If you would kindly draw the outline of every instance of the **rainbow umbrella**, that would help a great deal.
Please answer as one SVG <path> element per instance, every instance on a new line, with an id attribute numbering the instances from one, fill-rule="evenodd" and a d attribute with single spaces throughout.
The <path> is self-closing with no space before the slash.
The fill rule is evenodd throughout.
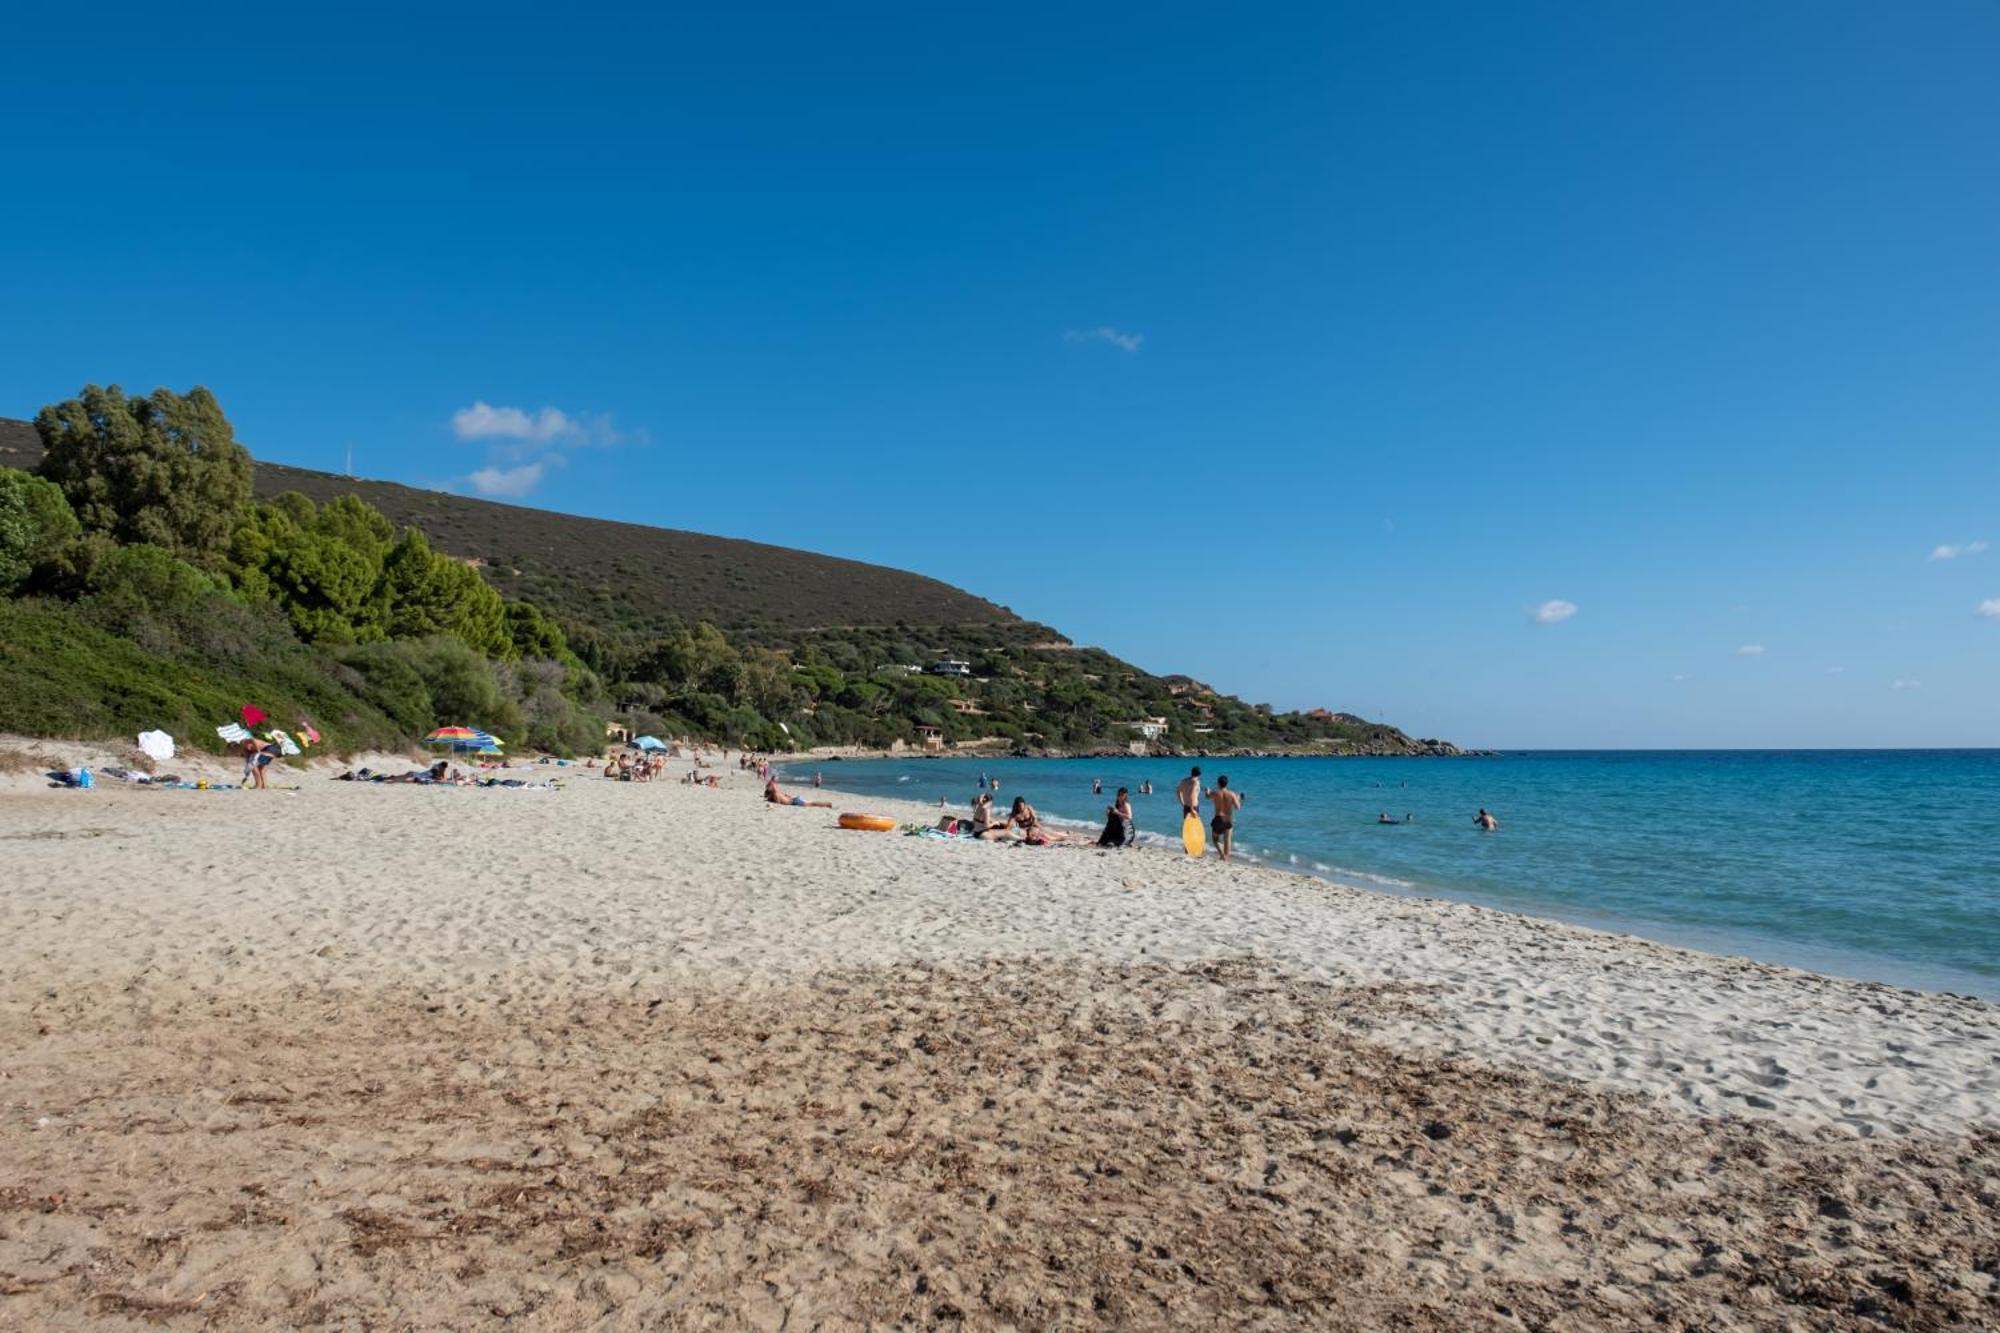
<path id="1" fill-rule="evenodd" d="M 498 747 L 502 742 L 482 730 L 460 726 L 448 726 L 435 729 L 424 738 L 427 743 L 447 746 L 454 750 L 477 750 L 489 747 Z"/>

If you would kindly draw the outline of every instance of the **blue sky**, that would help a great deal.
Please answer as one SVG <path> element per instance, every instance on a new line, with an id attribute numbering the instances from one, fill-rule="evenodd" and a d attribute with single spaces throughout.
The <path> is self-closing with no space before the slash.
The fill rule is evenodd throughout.
<path id="1" fill-rule="evenodd" d="M 251 7 L 16 14 L 1 89 L 0 414 L 25 415 L 89 382 L 212 386 L 259 457 L 362 474 L 827 551 L 933 573 L 1160 671 L 1186 670 L 1257 701 L 1355 709 L 1423 733 L 1496 746 L 2000 745 L 2000 549 L 1934 550 L 2000 540 L 2000 17 L 1991 3 L 1148 7 L 1144 6 Z"/>

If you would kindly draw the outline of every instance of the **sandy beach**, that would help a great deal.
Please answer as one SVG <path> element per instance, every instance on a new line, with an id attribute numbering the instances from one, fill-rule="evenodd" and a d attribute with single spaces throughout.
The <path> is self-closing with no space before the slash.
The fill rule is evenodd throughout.
<path id="1" fill-rule="evenodd" d="M 1719 958 L 1454 903 L 1382 896 L 1268 870 L 1138 852 L 957 843 L 837 830 L 830 811 L 765 807 L 753 777 L 726 766 L 723 789 L 609 783 L 569 768 L 560 791 L 371 787 L 295 771 L 272 793 L 48 789 L 30 773 L 0 781 L 0 1327 L 760 1328 L 1157 1326 L 1499 1328 L 1977 1328 L 2000 1320 L 2000 1007 Z M 834 796 L 835 803 L 930 822 L 938 811 Z M 67 761 L 75 748 L 11 742 Z"/>

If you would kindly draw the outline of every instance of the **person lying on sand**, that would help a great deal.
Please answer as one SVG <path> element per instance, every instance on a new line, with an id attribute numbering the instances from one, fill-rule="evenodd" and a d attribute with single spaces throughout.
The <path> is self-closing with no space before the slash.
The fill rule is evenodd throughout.
<path id="1" fill-rule="evenodd" d="M 808 801 L 801 797 L 795 796 L 788 797 L 779 790 L 774 777 L 766 780 L 764 794 L 766 802 L 776 805 L 786 805 L 798 807 L 834 808 L 831 801 Z"/>

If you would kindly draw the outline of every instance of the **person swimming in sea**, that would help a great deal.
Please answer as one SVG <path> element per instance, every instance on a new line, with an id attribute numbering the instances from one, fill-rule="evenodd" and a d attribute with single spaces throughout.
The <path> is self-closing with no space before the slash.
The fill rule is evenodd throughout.
<path id="1" fill-rule="evenodd" d="M 1483 831 L 1494 831 L 1499 827 L 1498 822 L 1486 809 L 1480 808 L 1474 820 L 1475 825 Z"/>

